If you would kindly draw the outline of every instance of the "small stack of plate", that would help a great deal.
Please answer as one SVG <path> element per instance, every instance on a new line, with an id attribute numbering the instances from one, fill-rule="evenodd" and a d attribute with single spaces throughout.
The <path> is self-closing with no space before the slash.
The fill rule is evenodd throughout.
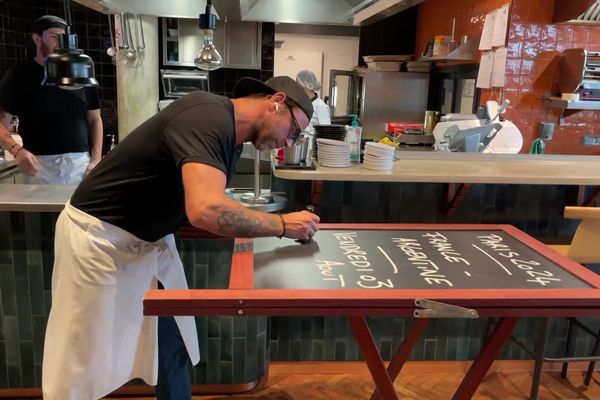
<path id="1" fill-rule="evenodd" d="M 318 161 L 319 165 L 327 167 L 351 167 L 350 152 L 350 146 L 348 143 L 336 140 L 320 138 L 316 139 L 318 146 Z"/>
<path id="2" fill-rule="evenodd" d="M 394 147 L 385 144 L 374 142 L 367 142 L 365 145 L 363 167 L 372 170 L 390 170 L 392 169 L 395 151 Z"/>
<path id="3" fill-rule="evenodd" d="M 339 125 L 333 124 L 331 125 L 314 125 L 315 133 L 315 139 L 327 139 L 339 141 L 345 141 L 346 137 L 346 129 L 344 125 Z M 318 159 L 318 145 L 315 141 L 312 146 L 313 150 L 313 158 Z"/>

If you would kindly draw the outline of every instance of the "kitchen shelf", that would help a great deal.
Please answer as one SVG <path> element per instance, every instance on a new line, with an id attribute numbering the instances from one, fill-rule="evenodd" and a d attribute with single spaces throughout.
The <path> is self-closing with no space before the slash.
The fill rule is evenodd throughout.
<path id="1" fill-rule="evenodd" d="M 479 62 L 480 58 L 480 53 L 478 48 L 480 40 L 480 36 L 471 38 L 465 43 L 460 46 L 453 51 L 448 54 L 444 56 L 434 57 L 422 57 L 417 60 L 420 61 L 475 61 Z"/>
<path id="2" fill-rule="evenodd" d="M 564 118 L 567 116 L 575 113 L 582 110 L 600 110 L 600 101 L 582 100 L 563 100 L 562 98 L 553 96 L 545 96 L 543 99 L 543 104 L 549 107 L 561 109 L 561 113 L 559 121 L 559 125 L 564 125 Z"/>
<path id="3" fill-rule="evenodd" d="M 544 104 L 550 107 L 566 109 L 577 110 L 600 110 L 600 101 L 578 100 L 563 100 L 562 98 L 549 96 L 550 97 L 544 97 Z"/>

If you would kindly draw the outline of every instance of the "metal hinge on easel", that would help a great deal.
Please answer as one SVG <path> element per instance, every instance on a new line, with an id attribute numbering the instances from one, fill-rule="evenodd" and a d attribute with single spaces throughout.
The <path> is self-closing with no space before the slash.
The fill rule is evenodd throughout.
<path id="1" fill-rule="evenodd" d="M 420 308 L 414 310 L 413 314 L 415 318 L 469 318 L 473 319 L 479 317 L 478 313 L 476 310 L 430 300 L 424 299 L 415 299 L 415 306 Z"/>

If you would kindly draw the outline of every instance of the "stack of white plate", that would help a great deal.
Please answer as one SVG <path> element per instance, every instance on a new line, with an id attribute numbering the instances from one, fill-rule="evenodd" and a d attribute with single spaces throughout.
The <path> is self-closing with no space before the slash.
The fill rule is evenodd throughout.
<path id="1" fill-rule="evenodd" d="M 372 170 L 391 170 L 393 163 L 395 150 L 394 147 L 385 144 L 374 142 L 367 142 L 365 145 L 363 165 L 364 168 Z"/>
<path id="2" fill-rule="evenodd" d="M 349 143 L 336 140 L 321 138 L 316 139 L 318 146 L 318 161 L 319 165 L 327 167 L 351 167 L 350 152 L 350 147 Z"/>

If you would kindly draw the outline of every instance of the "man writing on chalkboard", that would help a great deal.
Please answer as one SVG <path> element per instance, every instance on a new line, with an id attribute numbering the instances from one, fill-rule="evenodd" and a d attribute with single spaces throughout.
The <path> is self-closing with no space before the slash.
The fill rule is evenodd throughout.
<path id="1" fill-rule="evenodd" d="M 233 100 L 202 91 L 197 91 L 179 99 L 135 129 L 86 176 L 61 214 L 56 224 L 55 261 L 52 282 L 52 306 L 46 334 L 43 365 L 43 391 L 45 400 L 88 400 L 101 398 L 133 378 L 141 378 L 150 384 L 157 384 L 157 399 L 191 400 L 189 365 L 199 362 L 198 340 L 193 317 L 144 317 L 142 307 L 143 293 L 161 284 L 166 288 L 186 288 L 187 284 L 173 235 L 185 218 L 194 226 L 224 237 L 284 236 L 295 239 L 310 239 L 318 229 L 319 217 L 307 210 L 282 215 L 263 213 L 246 208 L 225 195 L 226 182 L 233 173 L 244 142 L 250 141 L 261 150 L 291 145 L 308 123 L 313 111 L 311 103 L 303 88 L 289 77 L 274 77 L 264 83 L 253 78 L 244 78 L 235 86 Z"/>

